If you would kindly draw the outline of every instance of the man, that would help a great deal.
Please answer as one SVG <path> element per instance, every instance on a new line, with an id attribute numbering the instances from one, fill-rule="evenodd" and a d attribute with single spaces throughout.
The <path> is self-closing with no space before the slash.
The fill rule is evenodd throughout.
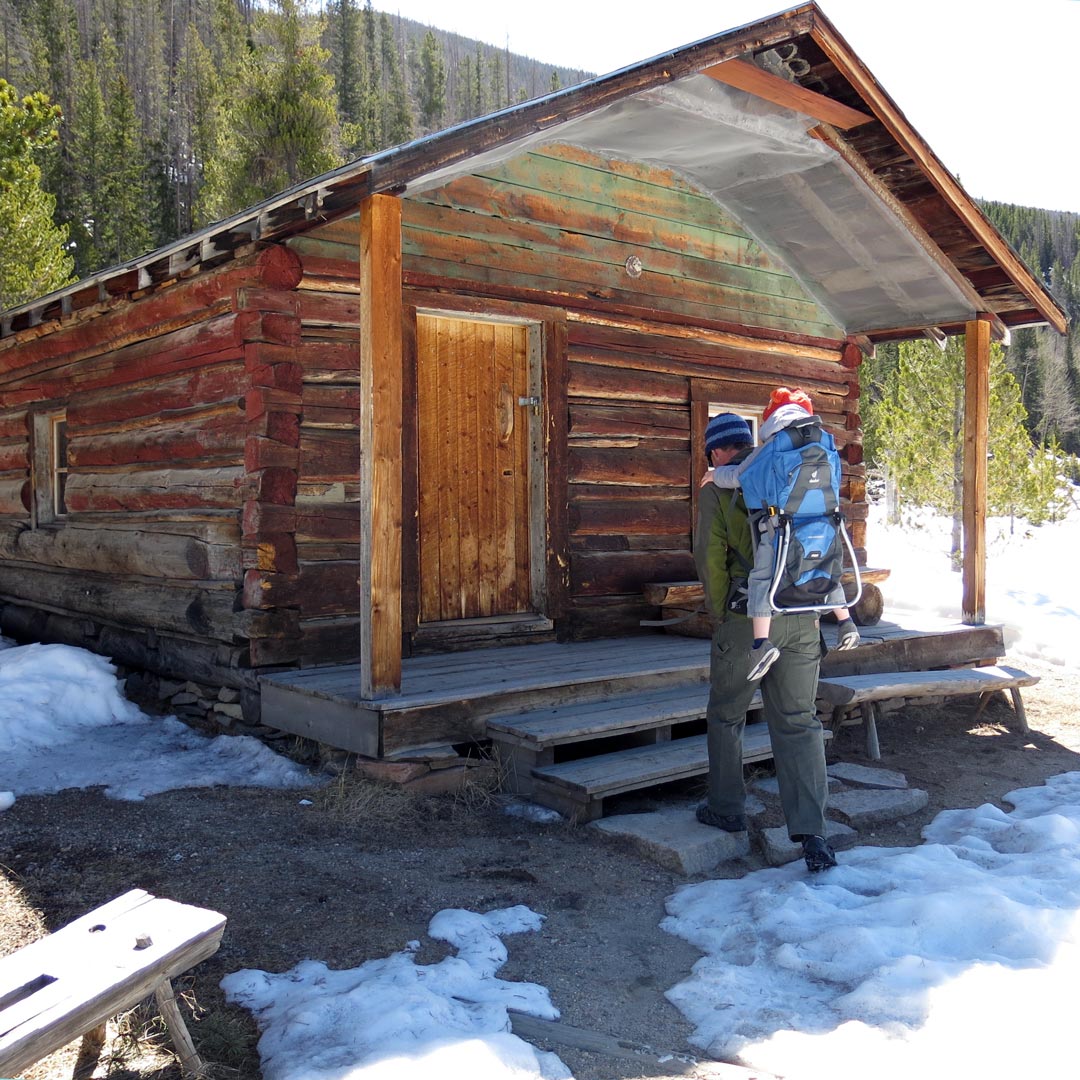
<path id="1" fill-rule="evenodd" d="M 746 830 L 742 743 L 746 712 L 757 684 L 748 681 L 754 632 L 745 611 L 746 581 L 754 559 L 749 519 L 741 492 L 708 484 L 700 489 L 697 527 L 695 533 L 695 559 L 715 628 L 710 655 L 710 693 L 707 712 L 709 763 L 708 800 L 697 809 L 698 821 L 733 833 Z M 791 840 L 802 843 L 807 869 L 814 873 L 836 865 L 835 853 L 825 839 L 827 784 L 823 737 L 815 706 L 821 651 L 821 641 L 817 614 L 779 614 L 769 635 L 780 654 L 760 684 L 784 815 Z M 752 436 L 747 422 L 732 412 L 711 417 L 704 437 L 709 467 L 733 464 L 752 451 Z"/>

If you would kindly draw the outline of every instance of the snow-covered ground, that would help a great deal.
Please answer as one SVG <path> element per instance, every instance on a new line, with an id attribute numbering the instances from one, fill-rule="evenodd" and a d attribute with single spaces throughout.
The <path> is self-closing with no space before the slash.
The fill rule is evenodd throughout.
<path id="1" fill-rule="evenodd" d="M 667 995 L 695 1026 L 694 1041 L 704 1052 L 801 1080 L 854 1077 L 993 1078 L 1073 1075 L 1071 1019 L 1080 972 L 1080 772 L 1010 795 L 1011 813 L 988 806 L 942 813 L 924 831 L 925 842 L 915 849 L 859 847 L 828 873 L 809 878 L 801 864 L 687 886 L 671 896 L 663 928 L 694 943 L 705 955 Z M 228 997 L 252 1010 L 260 1024 L 263 1071 L 270 1080 L 409 1080 L 431 1076 L 477 1080 L 569 1076 L 562 1062 L 509 1033 L 507 1008 L 553 1019 L 559 1009 L 542 986 L 499 980 L 510 934 L 543 932 L 543 915 L 521 907 L 485 913 L 446 911 L 435 914 L 426 932 L 456 950 L 435 965 L 416 963 L 417 941 L 349 971 L 331 970 L 332 957 L 306 961 L 286 973 L 238 971 L 223 981 Z M 123 699 L 108 662 L 65 646 L 28 646 L 0 651 L 0 810 L 21 796 L 100 784 L 115 798 L 140 798 L 168 788 L 225 784 L 306 787 L 316 779 L 252 739 L 200 736 L 175 721 L 150 720 Z M 1067 557 L 1080 548 L 1080 516 L 1035 530 L 991 522 L 986 621 L 1006 623 L 1011 657 L 1037 659 L 1073 673 L 1080 665 L 1073 648 L 1080 639 L 1080 582 Z M 884 588 L 887 612 L 907 624 L 923 616 L 959 619 L 960 579 L 947 566 L 948 523 L 926 516 L 917 527 L 887 529 L 875 507 L 870 524 L 870 560 L 893 571 Z"/>

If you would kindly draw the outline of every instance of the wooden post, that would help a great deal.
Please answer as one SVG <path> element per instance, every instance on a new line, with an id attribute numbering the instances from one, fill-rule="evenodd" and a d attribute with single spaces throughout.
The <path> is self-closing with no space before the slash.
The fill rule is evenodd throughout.
<path id="1" fill-rule="evenodd" d="M 969 625 L 983 625 L 985 621 L 986 528 L 990 342 L 991 338 L 991 323 L 988 317 L 980 315 L 977 320 L 966 325 L 964 426 L 963 433 L 963 574 L 962 621 Z"/>
<path id="2" fill-rule="evenodd" d="M 360 203 L 360 372 L 361 378 L 360 463 L 361 550 L 360 587 L 361 635 L 361 695 L 365 700 L 401 687 L 402 496 L 402 352 L 401 203 L 397 197 L 376 194 Z"/>

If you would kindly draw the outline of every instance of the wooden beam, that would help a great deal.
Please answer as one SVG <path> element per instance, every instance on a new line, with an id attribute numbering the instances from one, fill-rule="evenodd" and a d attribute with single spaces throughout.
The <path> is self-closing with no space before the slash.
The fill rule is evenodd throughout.
<path id="1" fill-rule="evenodd" d="M 966 326 L 964 423 L 963 432 L 963 572 L 962 622 L 969 625 L 984 625 L 985 619 L 986 526 L 990 342 L 991 326 L 989 319 L 981 317 Z"/>
<path id="2" fill-rule="evenodd" d="M 360 462 L 361 557 L 359 574 L 361 623 L 361 697 L 366 700 L 401 688 L 402 602 L 402 360 L 401 203 L 397 197 L 377 194 L 360 201 L 360 371 L 361 381 Z"/>
<path id="3" fill-rule="evenodd" d="M 871 122 L 874 117 L 759 68 L 753 63 L 736 58 L 702 69 L 702 73 L 717 81 L 744 91 L 783 107 L 789 108 L 822 122 L 830 124 L 844 131 Z"/>
<path id="4" fill-rule="evenodd" d="M 1036 279 L 954 177 L 910 125 L 900 110 L 821 12 L 816 10 L 811 36 L 838 71 L 852 86 L 896 141 L 942 196 L 948 205 L 1049 324 L 1063 334 L 1067 328 L 1066 314 Z"/>

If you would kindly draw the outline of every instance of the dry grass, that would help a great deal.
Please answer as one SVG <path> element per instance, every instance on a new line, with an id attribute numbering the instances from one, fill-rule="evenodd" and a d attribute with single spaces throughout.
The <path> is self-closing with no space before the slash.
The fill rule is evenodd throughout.
<path id="1" fill-rule="evenodd" d="M 313 800 L 318 809 L 339 820 L 387 825 L 402 824 L 415 816 L 418 799 L 398 785 L 379 782 L 360 777 L 344 770 L 335 781 L 318 790 Z"/>

